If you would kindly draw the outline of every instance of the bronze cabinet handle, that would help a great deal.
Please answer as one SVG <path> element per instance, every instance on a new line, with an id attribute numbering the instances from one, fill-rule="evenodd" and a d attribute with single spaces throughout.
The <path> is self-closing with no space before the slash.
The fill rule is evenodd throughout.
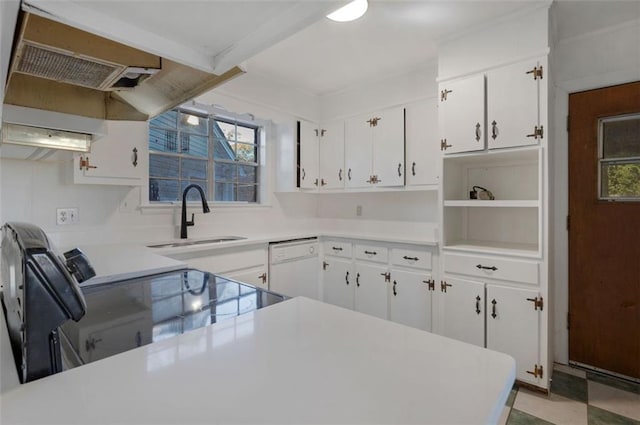
<path id="1" fill-rule="evenodd" d="M 350 282 L 349 281 L 349 271 L 347 271 L 345 277 L 346 286 L 347 284 L 348 286 Z"/>
<path id="2" fill-rule="evenodd" d="M 413 261 L 419 261 L 419 258 L 417 257 L 413 257 L 403 256 L 403 259 Z"/>
<path id="3" fill-rule="evenodd" d="M 480 264 L 476 265 L 476 268 L 483 270 L 487 270 L 496 271 L 498 270 L 498 268 L 494 266 L 490 267 L 481 265 L 483 264 Z"/>
<path id="4" fill-rule="evenodd" d="M 412 165 L 412 175 L 415 176 L 416 174 L 415 168 L 416 166 L 416 162 L 413 162 Z"/>
<path id="5" fill-rule="evenodd" d="M 135 167 L 137 167 L 138 163 L 138 151 L 136 147 L 134 147 L 132 151 L 133 153 L 133 158 L 132 165 Z"/>
<path id="6" fill-rule="evenodd" d="M 402 175 L 401 169 L 402 165 L 402 163 L 399 163 L 398 166 L 398 176 L 401 177 Z"/>
<path id="7" fill-rule="evenodd" d="M 491 317 L 495 319 L 497 317 L 496 308 L 497 301 L 494 298 L 491 302 L 492 306 L 492 312 Z"/>
<path id="8" fill-rule="evenodd" d="M 392 288 L 394 297 L 395 296 L 397 296 L 397 291 L 396 289 L 397 281 L 394 280 L 393 282 L 393 286 Z"/>
<path id="9" fill-rule="evenodd" d="M 481 299 L 480 296 L 477 296 L 476 299 L 476 313 L 479 315 L 481 312 L 480 307 L 480 303 Z"/>
<path id="10" fill-rule="evenodd" d="M 352 177 L 352 171 L 350 167 L 348 170 L 348 180 L 351 181 Z"/>
<path id="11" fill-rule="evenodd" d="M 494 141 L 498 136 L 498 132 L 497 123 L 495 120 L 491 123 L 492 127 L 492 134 L 491 136 Z"/>
<path id="12" fill-rule="evenodd" d="M 480 141 L 481 137 L 481 124 L 479 123 L 477 123 L 475 127 L 475 139 L 478 143 Z"/>
<path id="13" fill-rule="evenodd" d="M 339 180 L 340 181 L 342 181 L 342 174 L 343 170 L 341 169 L 340 169 L 338 174 Z"/>
<path id="14" fill-rule="evenodd" d="M 360 281 L 359 283 L 360 273 L 357 273 L 356 278 L 356 283 L 357 287 L 360 287 Z"/>

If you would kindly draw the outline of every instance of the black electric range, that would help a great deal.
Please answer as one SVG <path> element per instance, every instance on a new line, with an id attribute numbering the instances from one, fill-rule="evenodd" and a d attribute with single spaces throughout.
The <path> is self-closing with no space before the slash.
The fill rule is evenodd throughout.
<path id="1" fill-rule="evenodd" d="M 138 347 L 238 316 L 283 301 L 287 297 L 199 270 L 187 269 L 112 283 L 83 287 L 82 291 L 87 304 L 86 315 L 78 322 L 68 321 L 61 328 L 62 353 L 64 368 L 68 369 L 111 356 Z"/>

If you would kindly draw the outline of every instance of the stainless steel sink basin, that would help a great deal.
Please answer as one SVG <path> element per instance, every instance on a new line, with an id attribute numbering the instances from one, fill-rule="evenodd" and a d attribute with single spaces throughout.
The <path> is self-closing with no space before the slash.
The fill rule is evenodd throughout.
<path id="1" fill-rule="evenodd" d="M 211 238 L 200 240 L 186 240 L 182 241 L 159 244 L 152 245 L 148 245 L 148 247 L 153 248 L 180 247 L 191 246 L 196 245 L 218 243 L 232 241 L 247 239 L 245 237 L 233 236 L 219 236 Z"/>

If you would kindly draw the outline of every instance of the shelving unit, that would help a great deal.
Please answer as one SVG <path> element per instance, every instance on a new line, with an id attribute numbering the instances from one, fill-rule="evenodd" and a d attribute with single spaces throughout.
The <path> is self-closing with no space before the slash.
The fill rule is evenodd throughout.
<path id="1" fill-rule="evenodd" d="M 538 258 L 541 254 L 541 166 L 542 150 L 538 147 L 531 148 L 509 149 L 448 157 L 444 157 L 443 214 L 443 250 L 479 252 L 497 254 L 505 254 Z M 470 199 L 470 192 L 475 185 L 491 190 L 496 200 L 484 200 Z"/>

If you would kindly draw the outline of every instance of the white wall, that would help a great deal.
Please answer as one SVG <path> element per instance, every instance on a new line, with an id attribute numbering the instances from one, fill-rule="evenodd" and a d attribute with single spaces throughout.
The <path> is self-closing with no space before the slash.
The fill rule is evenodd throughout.
<path id="1" fill-rule="evenodd" d="M 554 128 L 552 152 L 554 160 L 552 172 L 554 176 L 551 186 L 552 193 L 553 259 L 554 266 L 551 277 L 554 283 L 555 335 L 555 360 L 564 363 L 568 362 L 568 332 L 566 326 L 566 320 L 568 308 L 568 235 L 565 228 L 565 222 L 568 211 L 568 135 L 565 124 L 568 111 L 568 97 L 570 93 L 636 81 L 640 81 L 640 21 L 636 20 L 619 25 L 612 26 L 580 36 L 556 41 L 553 51 L 551 68 L 554 72 L 555 88 L 555 107 L 554 122 L 558 123 Z M 552 19 L 555 14 L 552 7 Z"/>
<path id="2" fill-rule="evenodd" d="M 115 242 L 160 241 L 177 237 L 177 226 L 180 208 L 139 208 L 149 195 L 139 188 L 73 184 L 71 156 L 66 156 L 67 161 L 43 162 L 0 159 L 1 203 L 2 221 L 27 221 L 41 226 L 58 246 L 70 246 L 78 244 Z M 285 87 L 243 76 L 234 81 L 233 85 L 215 90 L 197 99 L 198 102 L 221 105 L 234 112 L 255 114 L 256 118 L 273 121 L 271 139 L 267 141 L 267 182 L 270 192 L 274 189 L 278 155 L 277 126 L 292 127 L 299 112 L 315 117 L 316 100 Z M 304 194 L 269 194 L 266 206 L 246 207 L 213 206 L 211 213 L 204 215 L 194 207 L 196 226 L 188 228 L 190 237 L 224 234 L 268 233 L 312 228 L 318 224 L 314 221 L 317 205 L 315 197 Z M 80 225 L 57 226 L 55 222 L 55 212 L 58 207 L 79 207 Z M 274 108 L 267 103 L 273 94 Z M 249 81 L 245 87 L 241 80 Z M 286 133 L 290 139 L 294 133 Z"/>

